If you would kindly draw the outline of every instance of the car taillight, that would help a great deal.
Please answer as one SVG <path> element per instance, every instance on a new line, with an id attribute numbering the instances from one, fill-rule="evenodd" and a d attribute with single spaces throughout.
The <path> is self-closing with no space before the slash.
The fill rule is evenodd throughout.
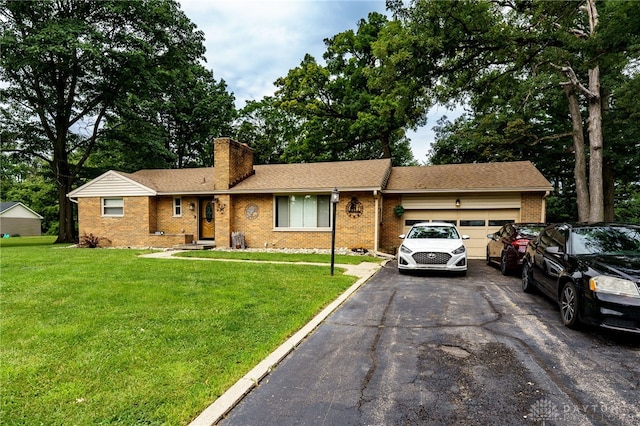
<path id="1" fill-rule="evenodd" d="M 517 249 L 520 252 L 525 252 L 526 250 L 526 248 L 529 242 L 529 240 L 525 239 L 520 239 L 513 241 L 512 244 L 516 250 Z"/>

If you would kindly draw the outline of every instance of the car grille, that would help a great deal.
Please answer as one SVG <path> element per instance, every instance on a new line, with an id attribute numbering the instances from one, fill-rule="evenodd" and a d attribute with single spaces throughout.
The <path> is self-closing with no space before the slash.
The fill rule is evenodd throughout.
<path id="1" fill-rule="evenodd" d="M 417 264 L 435 264 L 439 265 L 442 264 L 446 264 L 452 256 L 448 253 L 436 252 L 420 252 L 413 254 L 413 258 Z"/>

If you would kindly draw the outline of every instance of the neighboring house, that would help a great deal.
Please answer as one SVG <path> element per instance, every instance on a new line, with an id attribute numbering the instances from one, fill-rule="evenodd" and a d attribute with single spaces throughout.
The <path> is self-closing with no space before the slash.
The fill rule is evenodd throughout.
<path id="1" fill-rule="evenodd" d="M 546 199 L 552 186 L 529 161 L 519 162 L 408 167 L 392 167 L 390 159 L 293 164 L 253 165 L 253 151 L 248 146 L 224 137 L 214 142 L 214 168 L 143 170 L 133 173 L 109 171 L 68 194 L 77 203 L 80 235 L 88 234 L 109 239 L 113 246 L 136 247 L 168 247 L 202 241 L 215 242 L 216 247 L 231 247 L 233 232 L 243 232 L 247 248 L 331 248 L 332 207 L 329 194 L 335 187 L 341 192 L 336 214 L 336 247 L 394 253 L 400 241 L 398 236 L 419 220 L 445 220 L 454 222 L 462 232 L 471 236 L 467 243 L 470 257 L 482 258 L 485 254 L 486 236 L 508 221 L 545 221 Z"/>
<path id="2" fill-rule="evenodd" d="M 43 217 L 20 202 L 0 202 L 0 234 L 4 235 L 35 236 L 41 236 L 41 222 Z"/>

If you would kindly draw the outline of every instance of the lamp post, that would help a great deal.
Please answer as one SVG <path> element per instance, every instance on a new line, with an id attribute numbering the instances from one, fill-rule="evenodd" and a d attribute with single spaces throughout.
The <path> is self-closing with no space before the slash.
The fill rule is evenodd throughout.
<path id="1" fill-rule="evenodd" d="M 335 275 L 334 274 L 334 270 L 335 248 L 335 243 L 336 221 L 336 212 L 337 204 L 339 201 L 339 192 L 337 188 L 334 188 L 331 193 L 331 202 L 333 206 L 333 216 L 332 229 L 331 252 L 331 276 Z"/>

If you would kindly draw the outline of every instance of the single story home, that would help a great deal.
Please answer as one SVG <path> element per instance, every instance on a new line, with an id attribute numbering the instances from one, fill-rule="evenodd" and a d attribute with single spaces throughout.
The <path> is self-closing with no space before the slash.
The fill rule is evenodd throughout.
<path id="1" fill-rule="evenodd" d="M 214 143 L 214 167 L 183 169 L 142 170 L 132 173 L 109 171 L 69 193 L 70 199 L 78 203 L 79 233 L 107 239 L 112 246 L 135 247 L 169 247 L 206 241 L 218 247 L 232 247 L 232 233 L 241 233 L 248 248 L 331 248 L 332 225 L 336 222 L 335 247 L 396 254 L 400 236 L 415 222 L 445 220 L 456 224 L 461 232 L 471 237 L 466 243 L 470 257 L 481 258 L 485 256 L 486 236 L 508 221 L 545 221 L 546 198 L 553 187 L 530 161 L 496 163 L 399 167 L 392 167 L 390 159 L 293 164 L 254 165 L 252 148 L 229 138 L 217 138 Z M 334 218 L 331 194 L 335 188 L 340 192 Z"/>
<path id="2" fill-rule="evenodd" d="M 37 236 L 41 236 L 41 222 L 44 217 L 32 210 L 21 202 L 11 201 L 13 202 L 0 202 L 0 234 L 4 235 Z"/>

